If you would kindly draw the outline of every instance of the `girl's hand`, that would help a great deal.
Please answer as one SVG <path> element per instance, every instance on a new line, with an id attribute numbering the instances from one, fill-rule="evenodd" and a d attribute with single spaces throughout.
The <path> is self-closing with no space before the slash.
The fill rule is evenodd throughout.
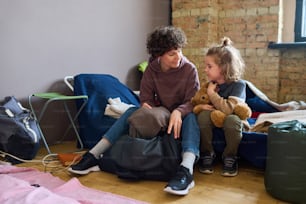
<path id="1" fill-rule="evenodd" d="M 147 103 L 146 102 L 142 104 L 142 107 L 150 109 L 152 109 L 152 106 L 151 106 Z"/>
<path id="2" fill-rule="evenodd" d="M 172 129 L 173 130 L 173 134 L 175 139 L 179 138 L 180 137 L 180 133 L 182 124 L 182 121 L 181 112 L 177 110 L 175 110 L 171 113 L 169 123 L 167 131 L 168 134 L 171 134 Z"/>
<path id="3" fill-rule="evenodd" d="M 209 82 L 207 90 L 207 94 L 210 95 L 217 91 L 217 86 L 218 84 L 213 82 Z"/>
<path id="4" fill-rule="evenodd" d="M 212 110 L 210 111 L 215 110 L 214 106 L 209 104 L 208 104 L 198 104 L 200 105 L 196 105 L 201 109 L 199 110 Z"/>

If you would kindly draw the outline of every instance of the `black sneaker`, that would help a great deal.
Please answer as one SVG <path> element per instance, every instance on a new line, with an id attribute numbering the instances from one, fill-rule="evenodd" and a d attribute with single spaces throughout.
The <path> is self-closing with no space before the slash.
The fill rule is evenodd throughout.
<path id="1" fill-rule="evenodd" d="M 193 180 L 193 176 L 190 174 L 189 169 L 181 165 L 176 173 L 176 175 L 169 181 L 167 185 L 164 189 L 164 191 L 172 194 L 179 195 L 187 195 L 189 191 L 189 189 L 193 188 L 195 184 Z"/>
<path id="2" fill-rule="evenodd" d="M 238 173 L 238 166 L 237 157 L 225 157 L 223 160 L 223 170 L 221 174 L 221 175 L 229 177 L 233 177 L 237 175 Z"/>
<path id="3" fill-rule="evenodd" d="M 68 170 L 69 172 L 77 174 L 84 175 L 94 171 L 100 171 L 100 169 L 98 165 L 98 159 L 95 158 L 91 153 L 87 152 L 82 156 L 82 159 L 76 164 L 71 166 Z"/>
<path id="4" fill-rule="evenodd" d="M 213 164 L 214 160 L 216 157 L 215 153 L 207 152 L 202 155 L 201 156 L 199 162 L 199 170 L 201 173 L 208 174 L 212 174 L 213 172 Z"/>

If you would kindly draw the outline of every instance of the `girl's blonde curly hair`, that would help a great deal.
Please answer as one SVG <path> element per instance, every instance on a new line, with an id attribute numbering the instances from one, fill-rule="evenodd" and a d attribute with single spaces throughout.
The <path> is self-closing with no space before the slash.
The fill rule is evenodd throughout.
<path id="1" fill-rule="evenodd" d="M 244 61 L 241 56 L 239 50 L 234 47 L 232 42 L 229 37 L 224 37 L 222 40 L 220 45 L 214 46 L 208 49 L 206 56 L 212 56 L 214 59 L 216 64 L 220 67 L 222 71 L 221 71 L 224 76 L 225 81 L 228 82 L 240 80 L 244 72 L 245 66 L 245 65 Z"/>

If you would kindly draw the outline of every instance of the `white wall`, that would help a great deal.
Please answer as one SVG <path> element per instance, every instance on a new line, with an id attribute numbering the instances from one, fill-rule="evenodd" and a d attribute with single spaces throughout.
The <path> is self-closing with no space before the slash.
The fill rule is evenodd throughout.
<path id="1" fill-rule="evenodd" d="M 134 90 L 139 87 L 140 74 L 136 68 L 137 64 L 148 59 L 145 45 L 147 34 L 152 31 L 155 26 L 169 24 L 169 14 L 170 0 L 0 0 L 0 102 L 5 96 L 13 95 L 22 102 L 24 106 L 28 107 L 27 97 L 31 94 L 39 92 L 51 91 L 70 92 L 63 82 L 64 75 L 76 75 L 80 73 L 96 73 L 111 74 Z M 60 103 L 51 104 L 40 124 L 47 139 L 50 144 L 63 139 L 63 134 L 68 124 L 68 120 Z M 34 106 L 38 113 L 44 100 L 36 100 Z M 71 132 L 65 139 L 71 138 L 75 135 Z M 75 103 L 71 102 L 70 108 L 75 107 Z"/>
<path id="2" fill-rule="evenodd" d="M 119 78 L 122 82 L 135 87 L 133 78 L 136 64 L 147 59 L 145 44 L 147 34 L 157 25 L 169 24 L 169 0 L 0 0 L 0 100 L 9 95 L 14 95 L 18 98 L 25 98 L 30 94 L 59 88 L 57 83 L 62 83 L 63 77 L 67 75 L 75 75 L 79 73 L 102 73 L 111 74 Z"/>

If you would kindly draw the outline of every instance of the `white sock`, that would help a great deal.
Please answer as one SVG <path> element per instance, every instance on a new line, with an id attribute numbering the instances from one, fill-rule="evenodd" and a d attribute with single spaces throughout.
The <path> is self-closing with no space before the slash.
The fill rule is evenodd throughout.
<path id="1" fill-rule="evenodd" d="M 190 152 L 184 152 L 183 155 L 181 165 L 189 169 L 191 176 L 193 173 L 193 171 L 195 159 L 196 157 L 194 153 Z"/>
<path id="2" fill-rule="evenodd" d="M 111 144 L 107 139 L 103 138 L 90 150 L 89 151 L 90 153 L 94 155 L 96 159 L 99 159 L 102 153 L 103 154 L 111 145 Z"/>

